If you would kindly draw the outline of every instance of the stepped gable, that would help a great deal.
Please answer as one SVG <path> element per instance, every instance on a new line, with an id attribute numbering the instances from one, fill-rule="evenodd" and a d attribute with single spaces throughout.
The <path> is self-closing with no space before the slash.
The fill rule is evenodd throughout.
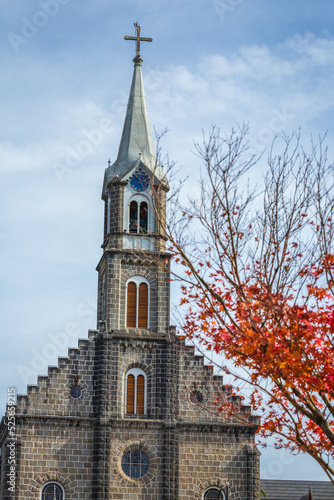
<path id="1" fill-rule="evenodd" d="M 250 406 L 244 405 L 242 395 L 233 395 L 233 389 L 231 385 L 224 385 L 224 376 L 214 374 L 214 366 L 205 363 L 205 357 L 201 354 L 196 354 L 196 350 L 194 346 L 187 346 L 184 337 L 178 340 L 181 345 L 180 366 L 182 373 L 182 378 L 183 390 L 180 395 L 179 408 L 179 415 L 181 420 L 188 421 L 198 421 L 199 419 L 206 422 L 213 422 L 238 425 L 252 425 L 256 427 L 260 422 L 259 417 L 252 415 Z M 224 416 L 224 412 L 218 412 L 218 408 L 221 404 L 215 405 L 214 402 L 217 397 L 219 401 L 225 400 L 225 402 L 233 404 L 233 411 L 234 417 L 229 415 Z"/>
<path id="2" fill-rule="evenodd" d="M 27 385 L 27 395 L 18 395 L 17 400 L 16 411 L 18 415 L 43 416 L 92 417 L 93 408 L 92 404 L 93 396 L 93 385 L 92 381 L 94 372 L 95 338 L 98 333 L 97 331 L 89 331 L 89 339 L 79 339 L 78 344 L 78 348 L 68 348 L 68 357 L 58 357 L 58 366 L 49 366 L 47 376 L 38 376 L 37 385 Z M 80 391 L 81 393 L 80 397 L 77 397 Z M 74 397 L 71 395 L 71 390 Z"/>
<path id="3" fill-rule="evenodd" d="M 68 357 L 58 357 L 58 366 L 49 366 L 47 376 L 43 375 L 38 376 L 37 385 L 31 384 L 27 386 L 27 395 L 17 395 L 16 412 L 18 416 L 92 418 L 97 415 L 94 405 L 94 381 L 96 377 L 96 363 L 101 347 L 97 347 L 96 341 L 104 337 L 108 337 L 114 345 L 127 352 L 126 357 L 131 358 L 133 366 L 141 366 L 148 370 L 150 363 L 143 350 L 147 353 L 161 349 L 165 349 L 166 335 L 135 329 L 116 330 L 108 332 L 95 330 L 89 331 L 88 339 L 79 339 L 77 348 L 68 348 Z M 174 337 L 174 341 L 177 351 L 172 362 L 178 364 L 179 377 L 182 381 L 177 389 L 178 412 L 173 415 L 183 423 L 200 422 L 233 425 L 258 424 L 258 418 L 252 415 L 250 407 L 243 405 L 241 396 L 232 395 L 232 386 L 223 384 L 223 375 L 213 375 L 213 366 L 205 364 L 205 359 L 203 355 L 195 353 L 195 348 L 186 344 L 184 338 L 176 337 L 175 332 L 172 328 L 169 336 Z M 240 418 L 235 418 L 219 413 L 213 402 L 222 395 L 232 402 L 235 408 L 240 410 Z M 158 406 L 154 406 L 156 414 L 163 413 L 165 404 L 160 402 L 160 413 Z M 117 384 L 111 390 L 118 391 Z M 124 366 L 129 366 L 125 360 Z"/>
<path id="4" fill-rule="evenodd" d="M 58 366 L 49 366 L 47 376 L 43 375 L 38 376 L 37 384 L 31 384 L 27 386 L 27 395 L 17 395 L 16 412 L 18 416 L 69 417 L 92 418 L 96 415 L 94 408 L 94 379 L 96 367 L 96 358 L 99 350 L 96 345 L 96 341 L 104 336 L 111 338 L 113 343 L 126 351 L 132 360 L 132 364 L 148 368 L 149 363 L 142 351 L 150 352 L 164 346 L 166 339 L 166 335 L 156 335 L 152 337 L 152 332 L 133 329 L 126 329 L 119 331 L 105 332 L 89 331 L 89 339 L 79 339 L 77 348 L 68 348 L 68 357 L 58 357 Z M 247 420 L 249 424 L 258 424 L 258 419 L 251 415 L 250 407 L 243 405 L 241 396 L 232 396 L 232 387 L 223 384 L 223 375 L 213 375 L 213 367 L 206 364 L 204 356 L 196 354 L 194 346 L 187 346 L 183 338 L 176 337 L 173 329 L 171 333 L 179 351 L 172 362 L 178 364 L 182 382 L 178 388 L 178 414 L 174 415 L 182 422 L 198 422 L 198 420 L 209 423 L 244 425 Z M 241 419 L 224 417 L 213 403 L 215 399 L 222 395 L 232 401 L 235 407 L 240 409 Z M 156 341 L 163 342 L 160 346 Z M 74 390 L 73 397 L 70 393 Z M 117 386 L 112 390 L 118 390 Z"/>

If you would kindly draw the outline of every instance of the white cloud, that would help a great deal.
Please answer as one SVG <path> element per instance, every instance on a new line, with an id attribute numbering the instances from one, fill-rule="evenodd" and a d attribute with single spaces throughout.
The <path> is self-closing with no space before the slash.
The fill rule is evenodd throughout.
<path id="1" fill-rule="evenodd" d="M 214 54 L 203 57 L 196 67 L 191 68 L 182 66 L 163 68 L 155 71 L 155 80 L 160 84 L 150 85 L 149 100 L 150 115 L 152 123 L 167 124 L 174 138 L 178 137 L 179 142 L 189 141 L 187 151 L 192 145 L 192 139 L 199 139 L 202 127 L 207 130 L 213 123 L 228 132 L 236 123 L 249 122 L 254 136 L 263 135 L 259 145 L 266 146 L 276 133 L 298 129 L 299 125 L 306 133 L 310 131 L 323 133 L 330 125 L 326 116 L 334 97 L 334 88 L 332 80 L 326 77 L 334 71 L 334 41 L 317 39 L 313 36 L 308 35 L 304 37 L 294 37 L 285 43 L 273 48 L 263 46 L 243 47 L 237 55 L 225 56 Z M 313 130 L 313 120 L 323 116 L 323 129 L 318 131 Z M 184 157 L 184 152 L 170 146 L 175 158 Z M 319 78 L 319 65 L 326 68 L 327 75 L 323 78 Z M 265 134 L 270 138 L 264 141 Z"/>

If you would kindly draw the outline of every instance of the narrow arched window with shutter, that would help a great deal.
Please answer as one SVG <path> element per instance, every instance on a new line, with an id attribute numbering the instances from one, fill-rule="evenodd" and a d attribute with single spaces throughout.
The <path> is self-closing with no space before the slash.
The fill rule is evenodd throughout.
<path id="1" fill-rule="evenodd" d="M 125 397 L 126 405 L 126 409 L 125 413 L 128 415 L 146 415 L 146 403 L 147 381 L 146 374 L 141 370 L 137 368 L 133 368 L 127 372 L 126 379 L 126 393 Z"/>
<path id="2" fill-rule="evenodd" d="M 147 328 L 148 318 L 148 285 L 145 283 L 140 283 L 138 291 L 139 292 L 138 303 L 138 327 L 141 328 Z"/>
<path id="3" fill-rule="evenodd" d="M 140 374 L 137 378 L 137 399 L 136 404 L 137 414 L 142 415 L 145 413 L 145 379 L 144 375 Z"/>
<path id="4" fill-rule="evenodd" d="M 126 299 L 126 327 L 131 328 L 149 328 L 149 285 L 146 279 L 139 276 L 137 276 L 130 279 L 127 284 Z"/>
<path id="5" fill-rule="evenodd" d="M 134 327 L 134 329 L 137 325 L 137 284 L 134 282 L 129 282 L 127 288 L 127 327 Z"/>
<path id="6" fill-rule="evenodd" d="M 135 377 L 132 373 L 127 376 L 127 384 L 126 405 L 126 413 L 129 414 L 134 414 L 135 412 Z"/>

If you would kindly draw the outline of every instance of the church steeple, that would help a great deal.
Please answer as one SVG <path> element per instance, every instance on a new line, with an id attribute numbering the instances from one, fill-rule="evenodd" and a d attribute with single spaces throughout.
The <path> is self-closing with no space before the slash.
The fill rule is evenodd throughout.
<path id="1" fill-rule="evenodd" d="M 137 41 L 137 48 L 133 76 L 125 119 L 117 159 L 112 165 L 109 161 L 105 174 L 102 198 L 105 202 L 103 255 L 97 268 L 99 273 L 98 320 L 105 322 L 108 328 L 113 330 L 128 329 L 149 330 L 164 335 L 169 331 L 169 267 L 170 255 L 166 251 L 166 241 L 164 227 L 166 204 L 166 194 L 169 188 L 165 174 L 157 163 L 146 105 L 141 67 L 140 41 L 152 41 L 140 37 L 140 27 L 136 24 L 137 36 L 124 38 Z M 154 208 L 159 206 L 159 216 Z"/>
<path id="2" fill-rule="evenodd" d="M 137 36 L 124 36 L 126 40 L 135 40 L 137 45 L 134 61 L 134 70 L 127 108 L 120 144 L 116 161 L 106 169 L 106 175 L 103 190 L 103 195 L 106 195 L 106 187 L 114 178 L 118 177 L 118 180 L 123 180 L 127 175 L 135 167 L 142 164 L 153 174 L 158 181 L 163 183 L 168 188 L 168 183 L 165 175 L 162 169 L 158 166 L 149 122 L 144 89 L 142 71 L 141 67 L 143 60 L 140 54 L 140 41 L 152 42 L 152 38 L 148 38 L 140 37 L 140 26 L 135 22 Z"/>
<path id="3" fill-rule="evenodd" d="M 117 160 L 115 164 L 124 164 L 131 167 L 141 156 L 141 160 L 150 170 L 154 171 L 156 164 L 155 152 L 153 142 L 146 105 L 141 66 L 142 60 L 139 56 L 134 59 L 135 64 L 132 82 L 127 109 Z"/>

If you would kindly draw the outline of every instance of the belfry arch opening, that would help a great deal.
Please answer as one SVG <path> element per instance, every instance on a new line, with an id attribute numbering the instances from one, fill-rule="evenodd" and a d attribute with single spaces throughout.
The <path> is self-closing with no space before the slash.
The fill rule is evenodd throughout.
<path id="1" fill-rule="evenodd" d="M 147 234 L 149 226 L 149 220 L 148 201 L 143 197 L 137 197 L 131 199 L 129 205 L 129 232 L 135 234 Z"/>

